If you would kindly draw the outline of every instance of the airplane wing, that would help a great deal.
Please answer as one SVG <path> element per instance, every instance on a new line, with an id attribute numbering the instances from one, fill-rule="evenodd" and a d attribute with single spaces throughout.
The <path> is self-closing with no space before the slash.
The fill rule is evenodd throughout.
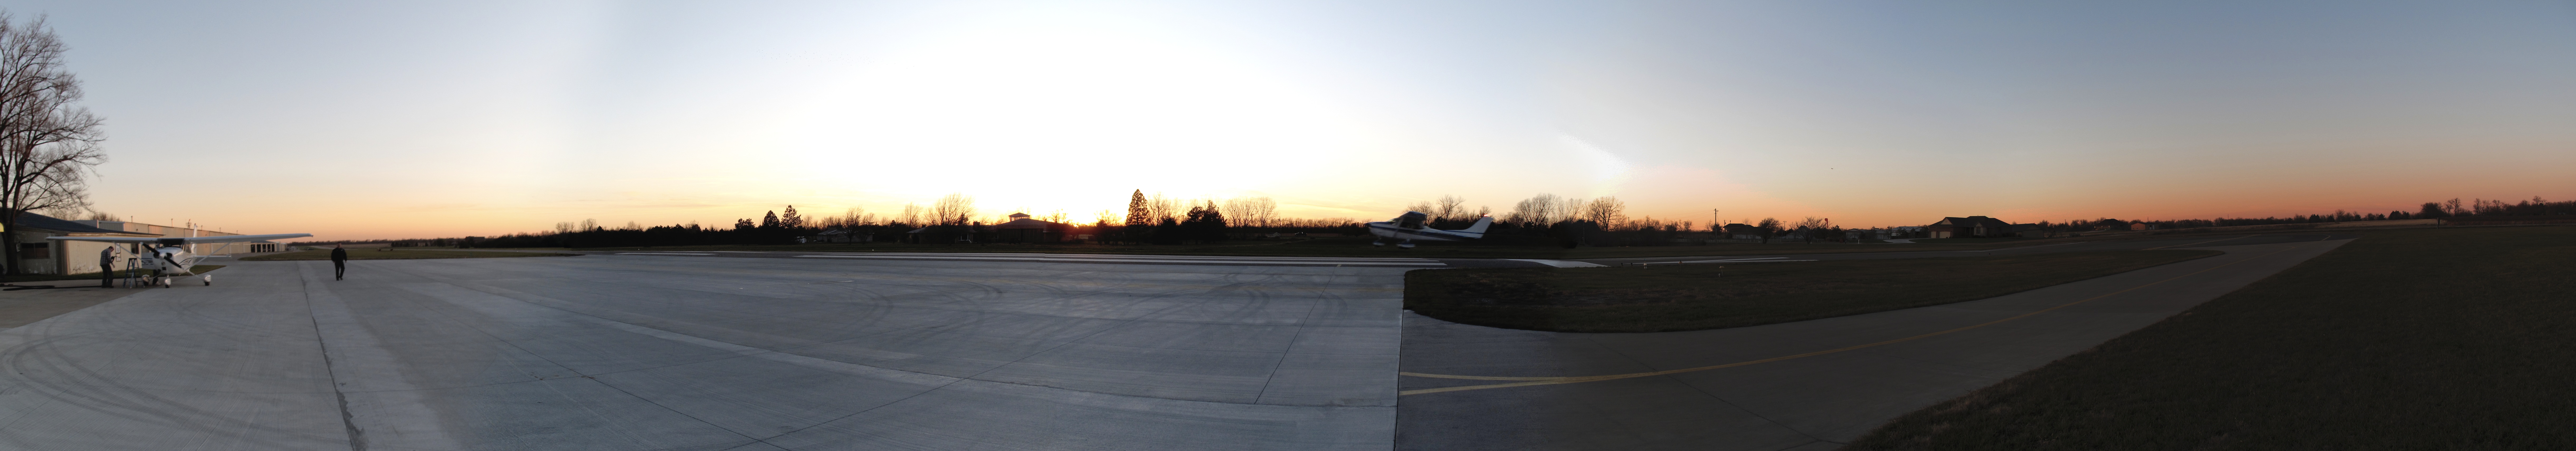
<path id="1" fill-rule="evenodd" d="M 168 239 L 190 244 L 258 241 L 289 238 L 308 237 L 313 236 L 306 233 L 289 234 L 241 235 L 194 237 L 118 237 L 96 236 L 55 236 L 46 238 L 53 240 L 86 241 L 132 243 L 161 243 Z"/>
<path id="2" fill-rule="evenodd" d="M 100 236 L 52 236 L 46 238 L 52 240 L 109 242 L 126 243 L 156 243 L 161 239 L 154 237 L 122 237 Z"/>

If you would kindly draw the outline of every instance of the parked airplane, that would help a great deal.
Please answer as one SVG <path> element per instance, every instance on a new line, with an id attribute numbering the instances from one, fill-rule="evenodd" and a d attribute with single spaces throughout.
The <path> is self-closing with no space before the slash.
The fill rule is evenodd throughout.
<path id="1" fill-rule="evenodd" d="M 313 236 L 305 233 L 285 234 L 211 236 L 203 237 L 114 237 L 92 236 L 55 236 L 46 238 L 52 240 L 145 244 L 147 248 L 140 257 L 140 267 L 156 272 L 153 281 L 166 287 L 171 286 L 171 277 L 193 275 L 190 269 L 207 256 L 189 253 L 184 244 L 247 242 Z M 211 275 L 200 275 L 205 285 L 211 285 Z"/>
<path id="2" fill-rule="evenodd" d="M 1395 238 L 1404 239 L 1397 246 L 1401 248 L 1414 248 L 1413 240 L 1442 241 L 1467 241 L 1481 238 L 1494 220 L 1489 216 L 1480 217 L 1477 221 L 1465 229 L 1447 230 L 1433 229 L 1426 226 L 1427 214 L 1409 211 L 1389 221 L 1367 223 L 1370 232 L 1381 239 L 1372 242 L 1372 246 L 1384 246 L 1384 238 Z"/>

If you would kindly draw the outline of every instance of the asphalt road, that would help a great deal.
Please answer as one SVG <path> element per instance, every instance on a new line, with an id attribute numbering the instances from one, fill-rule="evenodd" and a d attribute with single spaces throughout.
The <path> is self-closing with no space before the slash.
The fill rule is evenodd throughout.
<path id="1" fill-rule="evenodd" d="M 1624 334 L 1587 334 L 1523 331 L 1457 324 L 1408 314 L 1404 334 L 1398 448 L 1412 450 L 1831 450 L 1894 417 L 1981 388 L 2155 322 L 2349 242 L 2324 235 L 2243 238 L 2236 243 L 2174 243 L 2227 254 L 1977 301 L 1790 323 L 1702 331 Z M 2153 243 L 2103 244 L 2138 248 Z M 2060 249 L 2091 249 L 2077 243 Z"/>
<path id="2" fill-rule="evenodd" d="M 2333 247 L 2333 236 L 2315 234 L 2073 244 L 1971 253 L 1826 254 L 1813 259 L 1926 257 L 2211 245 L 2232 254 L 1988 300 L 1833 319 L 1725 330 L 1655 334 L 1554 334 L 1446 324 L 1401 312 L 1401 272 L 1425 268 L 1547 265 L 1546 261 L 1022 254 L 910 254 L 769 252 L 598 252 L 576 257 L 355 261 L 348 281 L 331 281 L 328 262 L 239 262 L 214 274 L 219 285 L 151 289 L 0 332 L 0 449 L 83 450 L 161 449 L 352 450 L 1294 449 L 1779 448 L 1828 445 L 1904 411 L 1975 388 L 2138 327 Z M 1619 375 L 1707 366 L 1883 341 L 2016 315 L 2104 292 L 2108 297 L 2000 324 L 1893 344 L 1770 363 L 1637 377 Z M 1545 379 L 1560 376 L 1614 376 L 1603 380 Z"/>

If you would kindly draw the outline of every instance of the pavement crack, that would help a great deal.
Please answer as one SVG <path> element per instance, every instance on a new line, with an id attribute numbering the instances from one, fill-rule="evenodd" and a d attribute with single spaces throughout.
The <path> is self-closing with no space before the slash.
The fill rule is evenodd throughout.
<path id="1" fill-rule="evenodd" d="M 326 341 L 319 326 L 318 315 L 314 315 L 311 292 L 311 279 L 307 277 L 299 277 L 299 282 L 303 287 L 302 292 L 307 309 L 309 323 L 313 327 L 315 342 L 323 360 L 325 372 L 329 379 L 351 451 L 364 451 L 368 448 L 364 430 L 356 425 L 340 381 Z"/>

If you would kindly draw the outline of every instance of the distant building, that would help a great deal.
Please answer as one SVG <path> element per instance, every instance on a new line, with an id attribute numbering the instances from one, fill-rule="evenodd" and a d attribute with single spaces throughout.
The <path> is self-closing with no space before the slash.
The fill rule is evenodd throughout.
<path id="1" fill-rule="evenodd" d="M 1062 242 L 1075 227 L 1071 225 L 1035 219 L 1024 213 L 1014 213 L 1009 216 L 1010 220 L 990 227 L 993 234 L 990 242 L 1003 243 L 1016 243 L 1049 244 Z"/>
<path id="2" fill-rule="evenodd" d="M 18 245 L 18 261 L 11 266 L 27 273 L 42 274 L 73 274 L 98 272 L 97 257 L 101 250 L 111 246 L 126 248 L 130 257 L 133 245 L 98 242 L 49 240 L 45 237 L 65 236 L 159 237 L 163 235 L 99 228 L 84 224 L 80 221 L 67 221 L 27 211 L 18 217 L 17 225 L 7 231 Z"/>
<path id="3" fill-rule="evenodd" d="M 1971 216 L 1969 217 L 1946 217 L 1939 221 L 1923 227 L 1925 238 L 1978 238 L 2019 236 L 2026 231 L 2037 230 L 2036 224 L 2011 224 L 2001 220 L 1984 216 Z"/>
<path id="4" fill-rule="evenodd" d="M 1724 226 L 1726 239 L 1757 240 L 1771 236 L 1772 231 L 1767 228 L 1752 225 L 1737 223 L 1731 223 Z"/>
<path id="5" fill-rule="evenodd" d="M 831 243 L 864 243 L 873 242 L 874 234 L 854 228 L 832 227 L 818 232 L 815 237 L 816 241 Z"/>
<path id="6" fill-rule="evenodd" d="M 1893 228 L 1890 233 L 1892 237 L 1899 238 L 1914 238 L 1921 237 L 1927 228 L 1920 226 L 1902 226 Z"/>

